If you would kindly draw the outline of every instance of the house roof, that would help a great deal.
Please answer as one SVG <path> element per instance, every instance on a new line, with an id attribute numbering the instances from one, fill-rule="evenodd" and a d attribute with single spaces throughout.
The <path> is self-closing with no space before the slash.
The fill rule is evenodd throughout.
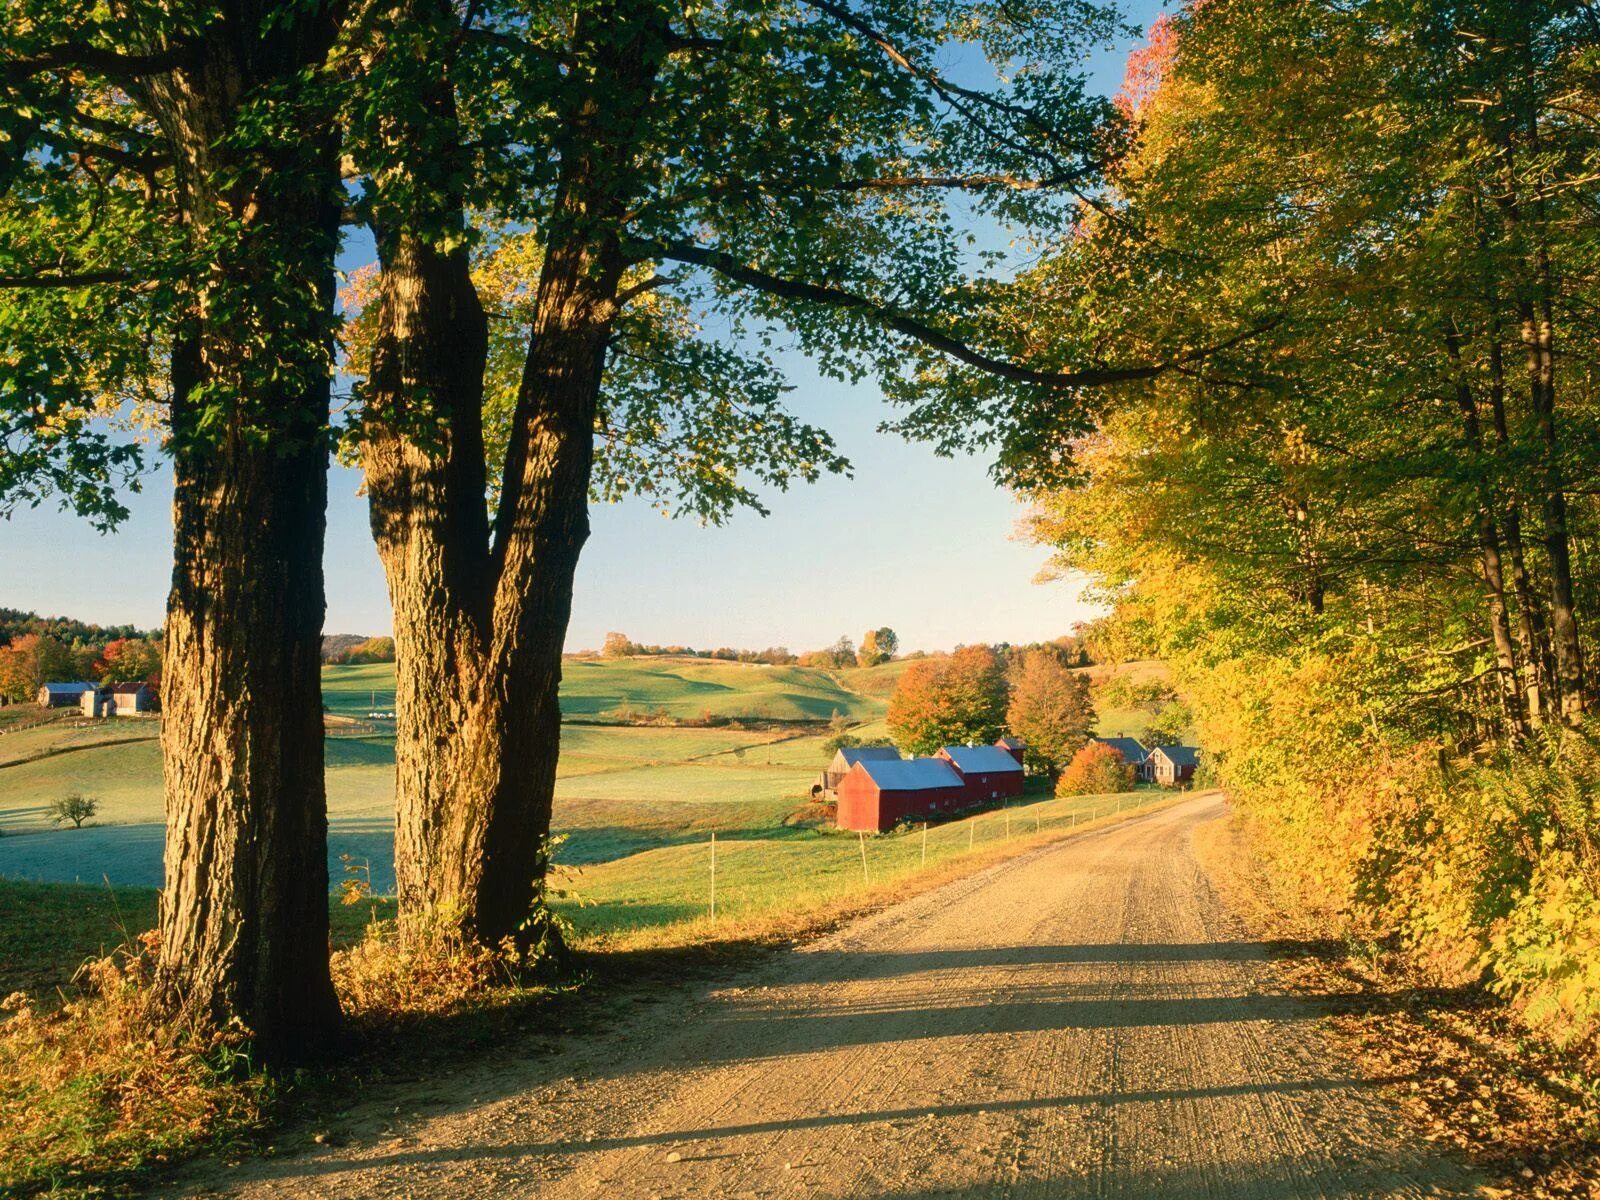
<path id="1" fill-rule="evenodd" d="M 995 745 L 1012 749 L 1021 749 L 1025 748 L 1026 744 L 1023 740 L 1017 737 L 1009 735 L 1005 735 L 996 740 Z"/>
<path id="2" fill-rule="evenodd" d="M 861 761 L 858 766 L 882 791 L 904 791 L 940 788 L 960 788 L 963 780 L 944 760 L 936 758 L 896 759 L 890 760 L 878 759 Z"/>
<path id="3" fill-rule="evenodd" d="M 845 769 L 863 761 L 896 761 L 901 759 L 899 751 L 894 746 L 884 745 L 842 747 L 836 752 L 835 761 L 842 759 Z"/>
<path id="4" fill-rule="evenodd" d="M 1152 754 L 1159 752 L 1175 766 L 1198 766 L 1199 749 L 1195 747 L 1176 745 L 1158 747 L 1151 751 Z"/>
<path id="5" fill-rule="evenodd" d="M 86 691 L 98 691 L 98 685 L 90 682 L 82 681 L 74 681 L 70 682 L 48 682 L 41 685 L 50 695 L 80 695 Z"/>
<path id="6" fill-rule="evenodd" d="M 1128 737 L 1095 737 L 1093 741 L 1117 750 L 1127 763 L 1136 765 L 1144 761 L 1149 752 L 1137 739 Z"/>
<path id="7" fill-rule="evenodd" d="M 147 682 L 119 682 L 109 686 L 105 690 L 116 695 L 136 694 L 152 686 Z"/>
<path id="8" fill-rule="evenodd" d="M 997 745 L 977 746 L 948 746 L 940 752 L 948 757 L 962 774 L 1020 772 L 1023 768 L 1008 751 Z"/>

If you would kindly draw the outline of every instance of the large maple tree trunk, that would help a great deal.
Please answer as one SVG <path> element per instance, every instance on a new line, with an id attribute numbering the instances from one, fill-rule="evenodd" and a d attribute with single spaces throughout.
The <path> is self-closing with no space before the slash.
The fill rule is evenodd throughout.
<path id="1" fill-rule="evenodd" d="M 308 106 L 282 141 L 249 146 L 261 125 L 240 134 L 239 121 L 262 87 L 273 87 L 286 110 L 291 79 L 323 59 L 334 32 L 329 11 L 306 5 L 290 20 L 263 6 L 225 5 L 196 65 L 148 82 L 148 100 L 178 161 L 184 221 L 207 269 L 194 280 L 173 357 L 174 570 L 167 617 L 162 739 L 167 809 L 166 867 L 156 997 L 176 1019 L 202 1026 L 240 1021 L 252 1032 L 259 1057 L 281 1061 L 316 1053 L 333 1033 L 339 1017 L 328 962 L 328 891 L 320 667 L 334 256 L 337 248 L 338 177 L 332 126 Z"/>
<path id="2" fill-rule="evenodd" d="M 401 913 L 408 922 L 454 902 L 442 882 L 453 869 L 445 832 L 457 818 L 453 810 L 472 757 L 468 749 L 482 725 L 483 697 L 494 690 L 486 662 L 489 564 L 481 406 L 487 339 L 485 316 L 472 284 L 465 250 L 442 253 L 408 233 L 380 239 L 382 266 L 380 324 L 367 403 L 363 464 L 367 475 L 372 531 L 386 575 L 393 612 L 396 649 L 396 881 Z"/>

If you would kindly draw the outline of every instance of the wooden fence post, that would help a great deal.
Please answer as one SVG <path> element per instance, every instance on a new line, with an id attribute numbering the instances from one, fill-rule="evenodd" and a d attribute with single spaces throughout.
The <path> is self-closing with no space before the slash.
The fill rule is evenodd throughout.
<path id="1" fill-rule="evenodd" d="M 922 827 L 921 842 L 921 863 L 922 869 L 926 867 L 927 836 L 928 828 L 928 822 L 924 822 Z"/>
<path id="2" fill-rule="evenodd" d="M 710 904 L 710 919 L 714 921 L 716 917 L 716 848 L 715 833 L 714 830 L 711 834 L 710 849 L 710 881 L 711 885 Z"/>
<path id="3" fill-rule="evenodd" d="M 864 831 L 859 831 L 858 835 L 861 858 L 863 869 L 864 885 L 870 886 L 870 877 L 868 871 L 868 863 L 865 848 Z"/>

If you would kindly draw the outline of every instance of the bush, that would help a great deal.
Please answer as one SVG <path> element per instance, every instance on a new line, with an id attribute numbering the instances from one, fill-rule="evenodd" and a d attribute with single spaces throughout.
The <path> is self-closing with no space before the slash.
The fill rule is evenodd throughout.
<path id="1" fill-rule="evenodd" d="M 1056 796 L 1071 796 L 1116 793 L 1132 789 L 1135 776 L 1134 769 L 1115 748 L 1096 742 L 1091 742 L 1080 749 L 1058 779 Z"/>
<path id="2" fill-rule="evenodd" d="M 75 828 L 81 828 L 84 822 L 97 814 L 99 801 L 95 798 L 78 793 L 73 793 L 53 801 L 49 807 L 49 814 L 53 823 L 57 825 L 70 821 Z"/>

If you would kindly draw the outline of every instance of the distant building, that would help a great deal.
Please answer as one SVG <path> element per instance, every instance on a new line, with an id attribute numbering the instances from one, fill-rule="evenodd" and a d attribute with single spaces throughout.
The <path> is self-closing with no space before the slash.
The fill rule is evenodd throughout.
<path id="1" fill-rule="evenodd" d="M 122 716 L 139 714 L 154 711 L 158 702 L 157 690 L 147 682 L 115 683 L 101 690 L 111 701 L 113 710 L 112 715 Z"/>
<path id="2" fill-rule="evenodd" d="M 821 774 L 811 789 L 813 798 L 832 798 L 840 783 L 853 766 L 862 761 L 901 761 L 901 755 L 895 747 L 887 745 L 843 747 L 837 750 L 829 765 Z"/>
<path id="3" fill-rule="evenodd" d="M 1024 752 L 1027 744 L 1021 739 L 1007 734 L 998 739 L 994 745 L 1005 750 L 1013 756 L 1018 764 L 1022 765 L 1024 761 Z"/>
<path id="4" fill-rule="evenodd" d="M 86 681 L 44 683 L 36 694 L 39 707 L 54 708 L 79 707 L 85 692 L 96 693 L 100 689 L 98 684 Z"/>
<path id="5" fill-rule="evenodd" d="M 1152 781 L 1167 787 L 1182 787 L 1191 782 L 1198 765 L 1198 748 L 1178 745 L 1157 747 L 1148 752 L 1149 776 Z"/>
<path id="6" fill-rule="evenodd" d="M 968 805 L 1021 796 L 1023 789 L 1023 766 L 1010 749 L 995 745 L 977 746 L 947 746 L 938 751 L 938 757 L 950 763 L 962 779 Z"/>
<path id="7" fill-rule="evenodd" d="M 114 684 L 83 692 L 78 703 L 84 716 L 95 718 L 122 716 L 133 716 L 154 711 L 158 699 L 156 689 L 148 683 L 134 682 Z"/>
<path id="8" fill-rule="evenodd" d="M 1126 763 L 1134 767 L 1138 778 L 1149 782 L 1149 767 L 1148 762 L 1149 750 L 1136 739 L 1127 737 L 1095 737 L 1092 742 L 1107 746 L 1119 752 Z"/>
<path id="9" fill-rule="evenodd" d="M 896 755 L 893 759 L 879 758 L 858 759 L 837 785 L 837 825 L 840 829 L 884 832 L 903 819 L 959 810 L 968 804 L 965 782 L 948 761 L 941 758 L 915 758 L 904 761 Z"/>

